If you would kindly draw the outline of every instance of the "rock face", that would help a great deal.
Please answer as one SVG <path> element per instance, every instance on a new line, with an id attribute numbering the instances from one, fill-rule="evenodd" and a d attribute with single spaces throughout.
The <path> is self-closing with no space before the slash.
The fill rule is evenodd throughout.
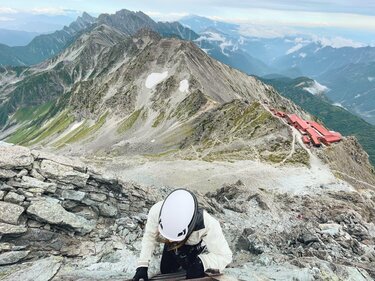
<path id="1" fill-rule="evenodd" d="M 52 257 L 50 258 L 43 259 L 31 264 L 27 264 L 16 267 L 2 280 L 7 281 L 13 281 L 17 280 L 32 281 L 36 280 L 41 281 L 50 281 L 60 268 L 62 262 L 62 258 Z"/>
<path id="2" fill-rule="evenodd" d="M 91 222 L 80 216 L 74 214 L 65 210 L 60 204 L 54 202 L 42 201 L 38 201 L 33 203 L 28 207 L 27 212 L 29 215 L 33 216 L 38 220 L 54 225 L 59 225 L 66 226 L 71 228 L 75 231 L 85 234 L 91 232 L 95 226 L 95 224 Z"/>
<path id="3" fill-rule="evenodd" d="M 54 281 L 79 280 L 124 280 L 133 276 L 149 208 L 167 195 L 170 189 L 145 187 L 132 183 L 120 181 L 83 164 L 64 158 L 58 158 L 35 151 L 31 152 L 21 147 L 17 154 L 19 158 L 34 157 L 31 163 L 6 169 L 13 177 L 0 179 L 0 279 L 9 281 L 28 280 Z M 214 192 L 204 195 L 197 193 L 199 204 L 219 220 L 228 242 L 234 254 L 234 260 L 226 271 L 241 280 L 354 280 L 369 281 L 375 278 L 374 264 L 375 260 L 375 194 L 371 189 L 363 193 L 323 189 L 305 194 L 291 194 L 246 186 L 240 181 L 231 185 L 226 185 Z M 159 271 L 159 258 L 154 258 L 150 265 L 150 275 Z M 156 254 L 160 256 L 161 248 L 156 248 Z M 9 148 L 15 152 L 16 146 Z"/>
<path id="4" fill-rule="evenodd" d="M 0 266 L 17 263 L 18 262 L 26 257 L 29 253 L 29 251 L 13 251 L 11 252 L 7 252 L 0 254 Z"/>
<path id="5" fill-rule="evenodd" d="M 33 163 L 33 158 L 29 149 L 23 147 L 15 146 L 0 146 L 0 168 L 7 169 L 14 169 L 14 168 L 18 169 L 29 166 Z"/>
<path id="6" fill-rule="evenodd" d="M 81 257 L 97 259 L 119 249 L 125 248 L 125 240 L 130 246 L 140 239 L 148 210 L 152 205 L 163 198 L 167 191 L 154 190 L 131 183 L 121 182 L 115 178 L 100 174 L 93 169 L 78 161 L 62 157 L 56 157 L 46 153 L 35 151 L 31 153 L 29 149 L 17 146 L 1 147 L 1 172 L 8 177 L 0 177 L 0 280 L 50 280 L 58 272 L 62 263 L 61 256 L 68 257 L 72 260 Z M 61 280 L 69 280 L 64 276 Z M 28 262 L 22 263 L 26 258 Z M 126 218 L 126 223 L 121 222 Z"/>
<path id="7" fill-rule="evenodd" d="M 322 276 L 326 276 L 330 280 L 373 280 L 375 276 L 375 237 L 374 233 L 375 197 L 355 192 L 334 191 L 322 192 L 318 194 L 297 195 L 268 193 L 263 190 L 244 186 L 240 181 L 235 184 L 226 186 L 207 196 L 220 202 L 227 209 L 225 217 L 227 234 L 235 243 L 236 254 L 232 266 L 235 268 L 243 266 L 248 269 L 247 275 L 242 275 L 236 272 L 237 276 L 249 278 L 245 280 L 254 280 L 260 277 L 278 280 L 322 280 Z M 296 268 L 307 269 L 312 266 L 316 269 L 304 271 L 305 278 L 301 277 L 302 271 Z M 249 269 L 254 266 L 254 272 Z M 235 274 L 235 269 L 230 271 Z M 280 269 L 280 261 L 283 261 Z"/>
<path id="8" fill-rule="evenodd" d="M 62 165 L 53 161 L 49 160 L 43 160 L 41 163 L 40 173 L 45 177 L 54 179 L 67 183 L 71 183 L 75 185 L 80 187 L 84 187 L 89 177 L 89 175 L 82 173 L 78 171 L 74 170 L 74 168 L 70 166 Z"/>

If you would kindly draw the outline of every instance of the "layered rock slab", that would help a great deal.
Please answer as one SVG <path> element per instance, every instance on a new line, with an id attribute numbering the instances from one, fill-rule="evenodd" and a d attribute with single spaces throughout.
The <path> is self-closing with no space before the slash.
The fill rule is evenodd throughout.
<path id="1" fill-rule="evenodd" d="M 87 220 L 84 218 L 67 211 L 60 205 L 56 203 L 48 201 L 38 201 L 32 203 L 27 210 L 28 214 L 33 216 L 37 219 L 50 224 L 67 226 L 80 233 L 85 234 L 90 232 L 95 228 L 95 223 Z"/>

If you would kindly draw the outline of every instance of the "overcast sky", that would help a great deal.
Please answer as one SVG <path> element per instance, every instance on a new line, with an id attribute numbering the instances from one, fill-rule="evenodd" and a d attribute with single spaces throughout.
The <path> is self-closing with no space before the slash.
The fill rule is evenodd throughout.
<path id="1" fill-rule="evenodd" d="M 243 24 L 258 25 L 286 28 L 321 28 L 344 31 L 355 36 L 356 32 L 364 34 L 361 38 L 365 41 L 367 36 L 368 42 L 374 42 L 375 26 L 375 0 L 325 0 L 228 0 L 189 0 L 185 1 L 171 0 L 66 0 L 50 0 L 46 1 L 40 0 L 0 0 L 0 24 L 14 20 L 18 12 L 39 14 L 62 15 L 74 17 L 79 13 L 86 11 L 94 15 L 102 13 L 111 13 L 124 8 L 135 11 L 140 10 L 159 20 L 176 20 L 185 15 L 195 14 Z"/>

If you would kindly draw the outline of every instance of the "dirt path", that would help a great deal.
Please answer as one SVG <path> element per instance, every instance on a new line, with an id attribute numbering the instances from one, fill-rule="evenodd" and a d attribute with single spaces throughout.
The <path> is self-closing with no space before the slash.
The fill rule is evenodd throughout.
<path id="1" fill-rule="evenodd" d="M 336 178 L 323 164 L 315 165 L 310 169 L 306 167 L 284 166 L 277 166 L 248 160 L 231 163 L 227 162 L 209 162 L 198 160 L 176 160 L 172 161 L 150 161 L 145 163 L 129 164 L 113 163 L 107 166 L 107 172 L 110 172 L 125 180 L 131 180 L 142 184 L 158 186 L 185 187 L 203 192 L 212 191 L 220 187 L 225 183 L 233 183 L 239 180 L 243 181 L 249 188 L 254 187 L 263 188 L 270 191 L 275 190 L 297 194 L 315 193 L 321 190 L 333 189 L 334 190 L 353 190 L 350 185 Z"/>

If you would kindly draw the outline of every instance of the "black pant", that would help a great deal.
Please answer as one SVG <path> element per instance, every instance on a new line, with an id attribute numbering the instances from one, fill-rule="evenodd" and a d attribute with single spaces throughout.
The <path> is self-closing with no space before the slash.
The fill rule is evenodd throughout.
<path id="1" fill-rule="evenodd" d="M 177 261 L 176 255 L 175 254 L 173 250 L 172 251 L 168 251 L 168 246 L 164 244 L 164 248 L 161 260 L 160 269 L 161 273 L 164 274 L 173 273 L 178 271 L 181 267 L 181 266 Z"/>
<path id="2" fill-rule="evenodd" d="M 193 262 L 204 249 L 200 243 L 192 246 L 188 245 L 184 245 L 176 250 L 169 250 L 167 244 L 164 245 L 163 253 L 162 255 L 160 269 L 161 273 L 164 274 L 173 273 L 179 271 L 182 267 L 182 269 L 186 270 L 189 264 Z"/>

